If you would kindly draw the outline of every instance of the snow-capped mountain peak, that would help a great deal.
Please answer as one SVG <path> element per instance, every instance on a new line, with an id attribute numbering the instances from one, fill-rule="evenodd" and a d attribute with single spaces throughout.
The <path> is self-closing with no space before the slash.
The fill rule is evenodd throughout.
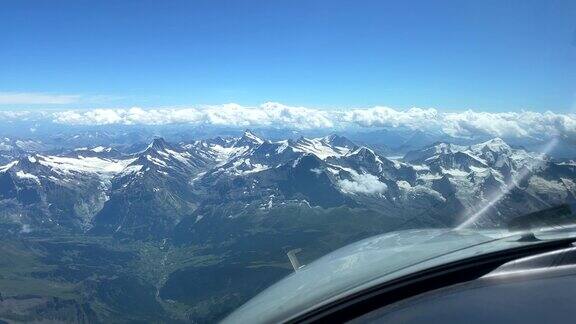
<path id="1" fill-rule="evenodd" d="M 473 145 L 470 147 L 472 151 L 486 151 L 488 150 L 494 152 L 510 152 L 512 148 L 508 145 L 505 141 L 498 137 L 492 139 L 485 142 Z"/>
<path id="2" fill-rule="evenodd" d="M 450 154 L 463 151 L 469 147 L 452 144 L 450 143 L 437 142 L 422 149 L 411 151 L 404 156 L 403 160 L 407 162 L 420 163 L 431 159 L 436 158 L 440 155 Z"/>
<path id="3" fill-rule="evenodd" d="M 257 146 L 265 142 L 264 141 L 264 140 L 249 130 L 245 130 L 242 136 L 235 142 L 234 147 L 252 147 Z"/>
<path id="4" fill-rule="evenodd" d="M 146 151 L 150 150 L 161 151 L 167 149 L 165 148 L 170 148 L 170 147 L 166 141 L 162 138 L 160 137 L 156 137 L 158 138 L 154 138 L 152 142 L 150 143 L 146 149 Z"/>
<path id="5" fill-rule="evenodd" d="M 335 146 L 330 143 L 331 138 L 313 138 L 311 139 L 303 137 L 300 137 L 297 141 L 292 143 L 292 147 L 295 152 L 308 153 L 316 155 L 319 159 L 326 159 L 330 157 L 341 157 L 345 155 L 350 151 L 351 147 L 345 147 Z"/>
<path id="6" fill-rule="evenodd" d="M 349 156 L 357 156 L 364 159 L 366 158 L 371 160 L 375 160 L 377 155 L 374 151 L 364 146 L 361 146 L 351 151 L 346 155 Z"/>
<path id="7" fill-rule="evenodd" d="M 350 149 L 356 147 L 356 144 L 347 138 L 336 134 L 332 134 L 321 139 L 323 140 L 321 141 L 328 145 L 330 145 L 334 147 Z"/>

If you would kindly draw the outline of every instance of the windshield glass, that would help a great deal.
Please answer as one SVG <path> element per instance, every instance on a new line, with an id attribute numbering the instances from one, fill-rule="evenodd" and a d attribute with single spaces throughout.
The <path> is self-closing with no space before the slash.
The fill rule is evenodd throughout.
<path id="1" fill-rule="evenodd" d="M 228 323 L 249 322 L 255 321 L 269 323 L 280 322 L 343 297 L 349 296 L 366 288 L 429 268 L 470 257 L 518 247 L 539 244 L 544 240 L 553 240 L 576 237 L 576 232 L 571 230 L 560 232 L 554 231 L 539 234 L 539 240 L 523 240 L 521 233 L 513 234 L 496 231 L 413 230 L 409 230 L 376 236 L 347 246 L 319 259 L 272 286 L 251 300 L 236 311 L 224 321 Z"/>
<path id="2" fill-rule="evenodd" d="M 572 1 L 534 2 L 296 0 L 287 2 L 249 0 L 147 1 L 7 1 L 0 11 L 0 295 L 0 322 L 219 322 L 238 309 L 231 321 L 247 321 L 256 314 L 275 322 L 371 284 L 452 260 L 532 243 L 528 234 L 572 236 L 576 198 L 576 68 L 576 3 Z"/>

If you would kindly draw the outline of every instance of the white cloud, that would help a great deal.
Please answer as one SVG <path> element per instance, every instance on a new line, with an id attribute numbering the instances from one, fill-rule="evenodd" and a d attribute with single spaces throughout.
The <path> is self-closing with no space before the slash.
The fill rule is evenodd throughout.
<path id="1" fill-rule="evenodd" d="M 286 106 L 278 103 L 269 102 L 262 105 L 260 108 L 264 110 L 270 118 L 272 120 L 280 123 L 295 124 L 301 125 L 304 128 L 330 128 L 335 126 L 336 121 L 331 118 L 337 117 L 337 112 L 324 111 L 311 108 Z"/>
<path id="2" fill-rule="evenodd" d="M 552 136 L 561 135 L 571 137 L 576 136 L 576 114 L 561 114 L 550 112 L 513 112 L 491 113 L 467 111 L 462 113 L 448 113 L 444 115 L 444 119 L 442 123 L 442 129 L 448 134 L 455 136 L 471 136 L 480 134 L 485 135 L 504 137 L 516 137 L 514 138 Z"/>
<path id="3" fill-rule="evenodd" d="M 31 114 L 29 111 L 9 111 L 0 110 L 0 119 L 12 119 L 10 120 L 19 119 L 23 119 L 27 117 Z"/>
<path id="4" fill-rule="evenodd" d="M 148 125 L 161 125 L 182 123 L 196 125 L 212 125 L 238 127 L 276 127 L 300 129 L 324 129 L 354 127 L 368 128 L 375 127 L 402 127 L 427 131 L 441 131 L 454 137 L 468 137 L 482 135 L 509 138 L 536 138 L 556 135 L 576 137 L 576 115 L 572 113 L 536 112 L 531 111 L 511 112 L 479 112 L 470 110 L 461 112 L 445 112 L 432 108 L 414 108 L 402 110 L 381 106 L 369 108 L 357 108 L 349 110 L 329 109 L 318 109 L 306 107 L 289 106 L 278 103 L 269 102 L 258 106 L 244 106 L 232 103 L 228 104 L 191 107 L 185 108 L 164 108 L 146 109 L 137 107 L 112 109 L 71 110 L 52 112 L 39 112 L 42 118 L 49 118 L 58 123 L 80 125 L 99 125 L 116 124 L 133 125 L 137 124 Z M 0 111 L 0 119 L 32 118 L 32 112 Z"/>
<path id="5" fill-rule="evenodd" d="M 343 121 L 363 127 L 404 127 L 423 130 L 441 130 L 445 133 L 457 137 L 467 137 L 481 135 L 518 138 L 562 135 L 567 136 L 576 136 L 576 114 L 562 114 L 550 112 L 533 112 L 529 111 L 517 112 L 477 112 L 470 110 L 462 112 L 441 113 L 434 109 L 427 109 L 413 108 L 403 111 L 387 107 L 375 107 L 364 109 L 355 109 L 344 114 Z"/>
<path id="6" fill-rule="evenodd" d="M 354 123 L 364 127 L 397 127 L 401 126 L 413 128 L 420 128 L 424 126 L 428 127 L 436 125 L 440 118 L 440 115 L 437 110 L 432 108 L 426 109 L 416 108 L 412 108 L 408 110 L 402 111 L 387 107 L 377 106 L 377 107 L 361 109 L 354 109 L 344 114 L 343 119 L 344 121 Z"/>
<path id="7" fill-rule="evenodd" d="M 266 103 L 257 107 L 246 107 L 235 104 L 228 104 L 212 106 L 204 106 L 197 108 L 167 109 L 144 109 L 136 107 L 128 109 L 97 109 L 85 111 L 72 110 L 54 113 L 54 120 L 59 123 L 72 124 L 100 125 L 111 124 L 144 124 L 157 125 L 179 123 L 204 124 L 226 126 L 248 127 L 255 126 L 285 126 L 303 129 L 318 128 L 328 128 L 333 127 L 334 123 L 327 112 L 315 109 L 300 107 L 291 107 L 276 103 Z"/>
<path id="8" fill-rule="evenodd" d="M 356 194 L 356 193 L 369 194 L 381 193 L 387 190 L 387 184 L 380 182 L 376 176 L 369 174 L 359 174 L 355 173 L 351 173 L 352 180 L 345 179 L 338 182 L 341 189 L 344 192 Z"/>
<path id="9" fill-rule="evenodd" d="M 47 105 L 56 104 L 71 104 L 79 102 L 80 96 L 78 95 L 49 94 L 43 93 L 29 93 L 7 92 L 0 92 L 0 105 L 34 105 L 43 104 Z"/>

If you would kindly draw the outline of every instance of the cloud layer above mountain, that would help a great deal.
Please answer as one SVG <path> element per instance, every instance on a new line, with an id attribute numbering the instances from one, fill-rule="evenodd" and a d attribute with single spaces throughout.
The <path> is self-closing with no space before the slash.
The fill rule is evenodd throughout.
<path id="1" fill-rule="evenodd" d="M 414 108 L 402 110 L 381 106 L 369 108 L 345 109 L 321 109 L 291 106 L 270 102 L 253 107 L 230 104 L 184 108 L 171 108 L 145 109 L 136 107 L 127 109 L 103 109 L 58 111 L 48 113 L 43 111 L 42 116 L 60 124 L 81 125 L 109 125 L 113 124 L 134 125 L 155 125 L 178 124 L 208 125 L 242 127 L 276 127 L 300 129 L 337 129 L 354 127 L 361 128 L 398 127 L 428 131 L 441 131 L 454 137 L 467 137 L 479 135 L 522 138 L 529 137 L 535 138 L 559 135 L 569 137 L 576 137 L 576 113 L 535 112 L 531 111 L 511 112 L 478 112 L 470 110 L 462 112 L 444 112 L 431 108 L 426 109 Z M 0 112 L 0 118 L 22 118 L 29 115 L 23 112 L 5 112 Z"/>
<path id="2" fill-rule="evenodd" d="M 136 124 L 146 124 L 157 125 L 179 123 L 204 124 L 223 126 L 253 127 L 262 126 L 275 126 L 292 127 L 301 129 L 320 128 L 330 128 L 335 126 L 335 120 L 331 112 L 302 107 L 293 107 L 275 103 L 266 103 L 258 107 L 247 107 L 236 104 L 228 104 L 212 106 L 204 106 L 196 108 L 166 109 L 143 109 L 138 107 L 127 109 L 97 109 L 86 111 L 73 110 L 54 113 L 54 119 L 57 123 L 86 125 L 125 124 L 129 125 Z"/>

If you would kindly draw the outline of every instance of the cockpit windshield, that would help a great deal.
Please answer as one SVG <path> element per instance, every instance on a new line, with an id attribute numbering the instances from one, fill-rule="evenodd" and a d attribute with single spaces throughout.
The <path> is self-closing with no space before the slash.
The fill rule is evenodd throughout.
<path id="1" fill-rule="evenodd" d="M 572 237 L 576 199 L 576 2 L 572 0 L 544 1 L 478 1 L 290 0 L 54 1 L 4 0 L 0 14 L 0 322 L 115 323 L 119 322 L 204 323 L 282 322 L 395 279 L 445 264 L 509 250 L 522 251 Z"/>

